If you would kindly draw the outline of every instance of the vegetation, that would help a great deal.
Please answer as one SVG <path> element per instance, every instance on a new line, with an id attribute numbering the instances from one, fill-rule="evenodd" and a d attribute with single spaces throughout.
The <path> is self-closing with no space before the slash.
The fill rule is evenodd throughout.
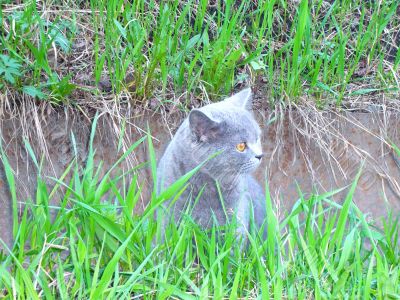
<path id="1" fill-rule="evenodd" d="M 153 217 L 155 211 L 163 201 L 177 197 L 186 187 L 187 181 L 198 169 L 191 171 L 158 196 L 153 191 L 150 203 L 140 216 L 133 213 L 143 191 L 136 172 L 145 165 L 139 165 L 128 174 L 115 172 L 119 164 L 146 139 L 145 136 L 129 148 L 103 177 L 99 177 L 101 166 L 93 166 L 94 150 L 91 146 L 87 161 L 83 168 L 74 160 L 60 178 L 52 178 L 55 185 L 51 191 L 47 188 L 37 160 L 27 143 L 27 148 L 38 169 L 36 198 L 27 202 L 18 222 L 15 218 L 14 227 L 15 244 L 7 249 L 0 256 L 0 296 L 21 299 L 69 299 L 73 298 L 108 299 L 134 298 L 153 299 L 179 298 L 184 299 L 235 299 L 239 298 L 256 299 L 282 298 L 299 299 L 369 299 L 396 299 L 400 297 L 400 256 L 398 219 L 383 220 L 383 230 L 377 229 L 351 201 L 361 169 L 341 206 L 330 199 L 341 190 L 305 198 L 300 191 L 299 199 L 289 214 L 282 220 L 278 220 L 268 190 L 266 195 L 268 236 L 264 241 L 253 226 L 248 235 L 248 248 L 242 248 L 235 238 L 235 222 L 224 226 L 215 226 L 209 231 L 201 230 L 187 214 L 179 225 L 171 224 L 166 231 L 165 240 L 161 236 L 161 219 Z M 13 172 L 3 151 L 1 155 L 14 205 L 14 214 L 17 214 L 16 187 Z M 149 166 L 155 179 L 155 158 L 151 138 L 147 138 L 150 156 Z M 92 130 L 91 141 L 93 141 L 96 119 Z M 55 199 L 60 204 L 51 205 Z"/>
<path id="2" fill-rule="evenodd" d="M 144 106 L 154 98 L 160 106 L 177 94 L 182 108 L 187 107 L 196 95 L 214 94 L 227 94 L 236 85 L 256 83 L 257 89 L 266 86 L 271 104 L 281 101 L 296 100 L 302 96 L 310 96 L 321 106 L 328 104 L 341 105 L 347 98 L 386 93 L 397 96 L 399 89 L 400 40 L 399 29 L 400 23 L 399 2 L 395 0 L 374 1 L 354 0 L 329 1 L 315 0 L 205 1 L 201 0 L 147 1 L 100 0 L 82 1 L 59 0 L 42 2 L 23 0 L 17 4 L 7 0 L 2 2 L 0 14 L 0 87 L 9 99 L 17 92 L 56 103 L 83 104 L 87 94 L 96 99 L 112 99 L 122 102 L 129 100 Z"/>
<path id="3" fill-rule="evenodd" d="M 378 101 L 377 95 L 387 97 L 395 104 L 400 88 L 400 4 L 398 0 L 267 0 L 249 1 L 219 0 L 160 0 L 22 1 L 2 0 L 0 6 L 0 104 L 17 104 L 24 100 L 78 107 L 96 105 L 97 101 L 110 101 L 155 109 L 173 104 L 184 110 L 207 99 L 227 94 L 238 86 L 250 85 L 261 90 L 268 105 L 296 103 L 311 100 L 320 108 Z M 341 205 L 331 199 L 343 189 L 307 197 L 299 190 L 299 199 L 288 214 L 279 219 L 266 185 L 267 222 L 268 236 L 265 241 L 252 225 L 245 248 L 235 238 L 235 223 L 202 231 L 187 213 L 180 224 L 171 224 L 161 238 L 161 221 L 153 213 L 164 201 L 178 197 L 197 168 L 157 196 L 155 190 L 148 196 L 139 175 L 140 168 L 150 168 L 155 179 L 156 161 L 150 135 L 134 143 L 102 177 L 102 164 L 95 165 L 93 143 L 97 119 L 94 118 L 86 164 L 81 165 L 76 157 L 59 178 L 49 177 L 41 171 L 43 163 L 26 141 L 26 150 L 37 169 L 36 198 L 19 200 L 14 172 L 0 144 L 0 156 L 13 204 L 13 246 L 0 242 L 0 298 L 13 299 L 94 299 L 105 298 L 162 299 L 171 298 L 194 299 L 282 299 L 400 299 L 400 264 L 399 219 L 391 215 L 379 224 L 369 221 L 352 200 L 359 173 Z M 147 143 L 151 160 L 123 173 L 117 166 L 143 143 Z M 149 197 L 149 204 L 140 216 L 135 213 L 140 197 Z M 46 184 L 49 179 L 55 184 L 51 189 Z M 400 149 L 393 145 L 394 150 L 400 156 Z"/>

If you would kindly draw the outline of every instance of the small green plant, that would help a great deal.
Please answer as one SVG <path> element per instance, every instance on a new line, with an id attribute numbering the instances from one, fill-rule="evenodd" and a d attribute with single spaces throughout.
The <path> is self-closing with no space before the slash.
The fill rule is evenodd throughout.
<path id="1" fill-rule="evenodd" d="M 7 82 L 13 85 L 16 84 L 17 79 L 22 75 L 21 70 L 21 64 L 16 60 L 12 58 L 7 55 L 0 55 L 0 73 L 1 79 L 0 84 L 0 88 Z"/>
<path id="2" fill-rule="evenodd" d="M 57 18 L 51 21 L 42 17 L 37 10 L 35 3 L 27 3 L 24 10 L 12 10 L 10 14 L 5 15 L 1 7 L 1 21 L 5 24 L 4 30 L 0 31 L 0 52 L 4 53 L 0 59 L 0 84 L 4 86 L 7 85 L 11 86 L 13 91 L 21 92 L 39 99 L 45 99 L 57 103 L 63 102 L 75 87 L 75 85 L 70 83 L 70 77 L 67 73 L 61 76 L 57 73 L 57 63 L 50 57 L 51 52 L 59 52 L 63 55 L 67 55 L 71 52 L 72 40 L 77 31 L 73 21 Z"/>

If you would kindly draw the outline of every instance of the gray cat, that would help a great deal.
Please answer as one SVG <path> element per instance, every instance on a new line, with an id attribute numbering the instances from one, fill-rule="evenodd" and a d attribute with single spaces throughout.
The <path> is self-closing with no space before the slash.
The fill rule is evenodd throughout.
<path id="1" fill-rule="evenodd" d="M 260 129 L 251 112 L 252 100 L 252 94 L 250 89 L 246 89 L 221 102 L 211 104 L 198 109 L 193 109 L 181 125 L 166 150 L 159 163 L 157 173 L 158 192 L 169 186 L 182 176 L 216 153 L 220 153 L 208 161 L 190 180 L 189 186 L 176 202 L 172 208 L 175 221 L 178 221 L 188 204 L 195 204 L 190 214 L 196 222 L 204 228 L 209 228 L 213 223 L 214 216 L 220 226 L 227 222 L 226 218 L 235 215 L 239 225 L 237 230 L 238 235 L 245 238 L 249 225 L 252 206 L 254 210 L 254 221 L 259 228 L 265 221 L 265 199 L 262 189 L 251 174 L 259 165 L 263 155 L 260 140 Z M 194 202 L 200 192 L 200 196 L 196 203 Z M 221 199 L 217 184 L 222 195 Z M 168 201 L 165 206 L 169 205 Z"/>

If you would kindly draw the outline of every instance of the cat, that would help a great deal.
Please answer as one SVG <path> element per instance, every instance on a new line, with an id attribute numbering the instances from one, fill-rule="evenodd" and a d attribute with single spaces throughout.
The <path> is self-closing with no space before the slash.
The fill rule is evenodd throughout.
<path id="1" fill-rule="evenodd" d="M 228 222 L 227 217 L 236 216 L 238 224 L 237 235 L 245 239 L 247 233 L 253 208 L 255 223 L 259 229 L 264 222 L 266 213 L 265 204 L 265 197 L 261 187 L 251 174 L 259 165 L 263 156 L 260 138 L 261 131 L 252 114 L 252 94 L 251 89 L 247 88 L 223 101 L 207 105 L 199 109 L 193 109 L 181 125 L 166 149 L 157 167 L 157 187 L 158 193 L 173 183 L 182 176 L 216 153 L 214 157 L 208 160 L 194 176 L 189 180 L 189 186 L 171 208 L 175 222 L 179 220 L 188 203 L 193 205 L 197 201 L 191 211 L 192 218 L 203 228 L 211 228 L 214 217 L 220 226 Z M 167 214 L 163 223 L 164 228 L 170 219 Z M 170 202 L 166 201 L 163 207 L 168 207 Z M 200 192 L 200 197 L 196 200 Z"/>

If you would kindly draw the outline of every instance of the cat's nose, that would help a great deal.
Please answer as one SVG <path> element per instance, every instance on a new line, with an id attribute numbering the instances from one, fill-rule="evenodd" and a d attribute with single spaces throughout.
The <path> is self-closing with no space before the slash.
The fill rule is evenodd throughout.
<path id="1" fill-rule="evenodd" d="M 255 157 L 260 160 L 261 160 L 264 155 L 263 153 L 261 154 L 255 156 Z"/>

